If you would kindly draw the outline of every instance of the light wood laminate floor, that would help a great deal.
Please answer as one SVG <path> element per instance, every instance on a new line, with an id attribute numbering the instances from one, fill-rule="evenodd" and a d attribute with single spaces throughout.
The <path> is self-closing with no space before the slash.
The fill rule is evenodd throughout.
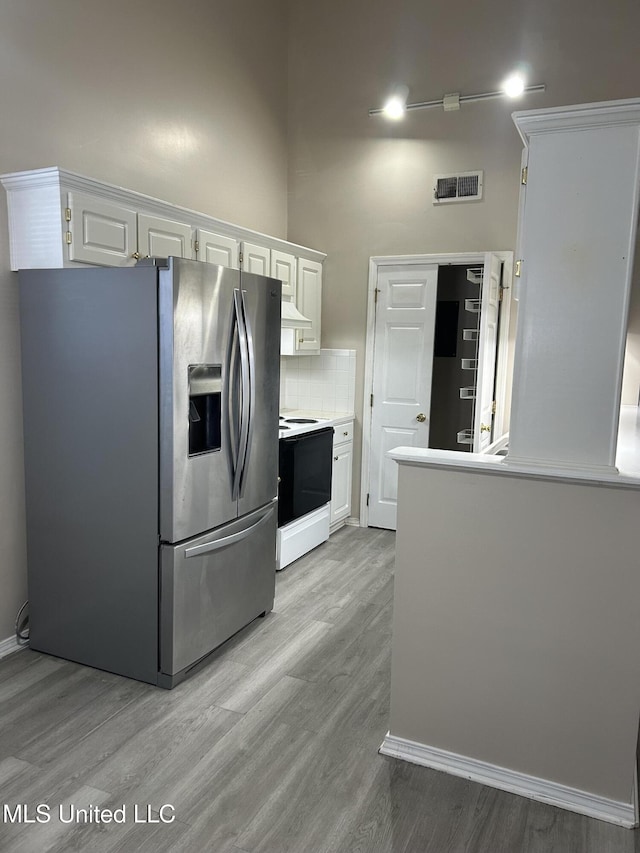
<path id="1" fill-rule="evenodd" d="M 0 804 L 51 805 L 51 823 L 26 825 L 0 823 L 1 853 L 46 853 L 50 851 L 212 853 L 480 853 L 639 853 L 639 834 L 376 754 L 388 726 L 394 534 L 384 531 L 345 528 L 309 555 L 278 574 L 275 612 L 251 625 L 221 649 L 206 668 L 170 692 L 29 651 L 20 652 L 0 662 Z M 78 807 L 127 808 L 126 824 L 64 824 L 58 818 L 59 804 L 68 818 L 70 803 Z M 176 819 L 172 824 L 133 823 L 134 804 L 154 818 L 163 804 L 174 806 Z"/>

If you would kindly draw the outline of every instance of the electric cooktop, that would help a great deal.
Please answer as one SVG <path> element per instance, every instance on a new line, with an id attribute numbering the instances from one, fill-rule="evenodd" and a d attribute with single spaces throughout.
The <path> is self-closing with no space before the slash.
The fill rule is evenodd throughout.
<path id="1" fill-rule="evenodd" d="M 279 437 L 284 438 L 301 434 L 319 429 L 330 424 L 330 419 L 326 418 L 289 417 L 285 415 L 280 416 L 279 431 Z"/>

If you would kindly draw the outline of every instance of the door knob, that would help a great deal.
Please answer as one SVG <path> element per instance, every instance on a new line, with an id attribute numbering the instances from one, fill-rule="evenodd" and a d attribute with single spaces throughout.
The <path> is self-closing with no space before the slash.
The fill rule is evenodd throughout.
<path id="1" fill-rule="evenodd" d="M 416 420 L 421 423 L 425 422 L 426 420 L 426 416 L 424 413 L 420 413 L 416 416 Z"/>
<path id="2" fill-rule="evenodd" d="M 491 430 L 491 426 L 489 425 L 481 424 L 480 430 L 482 431 L 480 432 L 490 432 Z"/>

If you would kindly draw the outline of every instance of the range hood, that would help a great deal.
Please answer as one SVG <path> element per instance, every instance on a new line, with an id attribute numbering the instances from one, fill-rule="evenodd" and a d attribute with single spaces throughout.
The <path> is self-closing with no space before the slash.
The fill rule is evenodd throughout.
<path id="1" fill-rule="evenodd" d="M 282 329 L 310 329 L 312 326 L 312 321 L 301 314 L 292 302 L 282 300 L 281 325 Z"/>

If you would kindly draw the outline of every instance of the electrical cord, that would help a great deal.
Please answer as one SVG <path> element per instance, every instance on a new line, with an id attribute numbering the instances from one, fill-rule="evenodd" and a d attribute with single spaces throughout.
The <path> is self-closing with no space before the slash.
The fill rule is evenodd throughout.
<path id="1" fill-rule="evenodd" d="M 22 606 L 18 612 L 15 624 L 15 633 L 18 644 L 24 645 L 29 642 L 29 630 L 28 626 L 29 622 L 29 618 L 28 614 L 22 617 L 23 613 L 28 606 L 28 599 Z"/>

